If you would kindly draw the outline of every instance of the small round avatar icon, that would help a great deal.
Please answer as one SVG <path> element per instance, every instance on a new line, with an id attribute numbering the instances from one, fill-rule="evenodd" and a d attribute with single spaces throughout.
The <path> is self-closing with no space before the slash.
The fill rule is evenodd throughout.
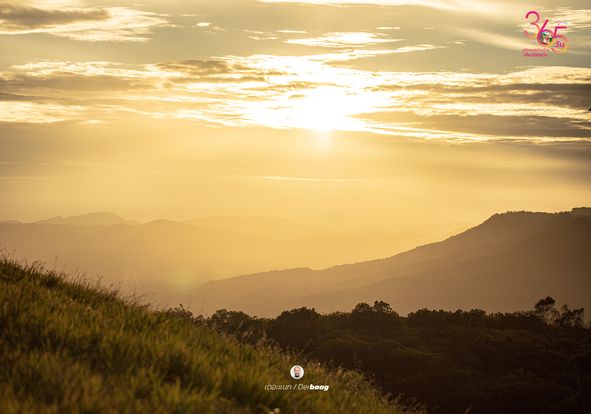
<path id="1" fill-rule="evenodd" d="M 297 365 L 293 365 L 290 370 L 290 374 L 293 379 L 297 379 L 297 380 L 301 379 L 304 375 L 304 370 L 301 366 Z"/>
<path id="2" fill-rule="evenodd" d="M 553 35 L 551 31 L 549 30 L 545 30 L 541 32 L 539 36 L 539 42 L 542 44 L 547 46 L 551 44 L 553 39 Z"/>

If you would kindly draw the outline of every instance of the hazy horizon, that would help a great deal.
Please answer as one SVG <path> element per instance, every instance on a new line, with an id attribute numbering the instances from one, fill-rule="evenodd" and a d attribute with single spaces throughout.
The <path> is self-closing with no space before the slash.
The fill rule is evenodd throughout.
<path id="1" fill-rule="evenodd" d="M 461 222 L 431 222 L 429 221 L 388 227 L 387 224 L 372 227 L 368 226 L 364 227 L 362 222 L 359 227 L 347 227 L 314 225 L 310 223 L 298 221 L 287 217 L 278 216 L 248 215 L 218 215 L 196 216 L 186 217 L 182 216 L 176 217 L 150 217 L 146 219 L 138 219 L 134 217 L 125 216 L 112 211 L 82 211 L 69 214 L 61 214 L 50 216 L 40 216 L 33 218 L 0 217 L 0 222 L 17 222 L 25 224 L 41 223 L 55 219 L 67 219 L 91 217 L 95 215 L 106 215 L 116 217 L 128 224 L 135 224 L 140 225 L 160 221 L 169 221 L 184 224 L 188 224 L 192 221 L 215 219 L 230 219 L 257 220 L 257 219 L 291 223 L 296 225 L 313 228 L 332 231 L 355 232 L 388 231 L 396 231 L 418 229 L 424 229 L 434 227 L 457 227 L 458 231 L 467 228 L 477 223 Z M 560 212 L 565 210 L 550 211 L 553 212 Z M 491 216 L 483 217 L 482 221 Z"/>

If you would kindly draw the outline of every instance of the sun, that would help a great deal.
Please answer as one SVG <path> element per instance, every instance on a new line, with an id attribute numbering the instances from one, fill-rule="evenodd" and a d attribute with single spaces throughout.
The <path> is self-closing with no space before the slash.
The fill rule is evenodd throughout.
<path id="1" fill-rule="evenodd" d="M 253 124 L 282 129 L 304 129 L 318 132 L 318 135 L 326 135 L 332 131 L 368 131 L 369 124 L 360 115 L 373 112 L 384 103 L 373 94 L 363 93 L 336 85 L 323 85 L 312 88 L 306 88 L 289 92 L 264 100 L 248 102 L 242 107 L 247 120 Z"/>
<path id="2" fill-rule="evenodd" d="M 323 133 L 338 130 L 348 129 L 353 121 L 351 117 L 352 113 L 352 108 L 350 104 L 350 99 L 345 94 L 341 88 L 321 87 L 307 92 L 301 99 L 296 100 L 292 108 L 293 123 L 295 127 L 312 130 Z"/>

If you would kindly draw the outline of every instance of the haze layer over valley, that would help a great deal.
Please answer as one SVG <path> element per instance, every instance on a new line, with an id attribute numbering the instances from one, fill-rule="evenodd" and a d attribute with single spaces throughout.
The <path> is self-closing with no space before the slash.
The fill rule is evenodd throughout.
<path id="1" fill-rule="evenodd" d="M 0 222 L 0 247 L 16 258 L 45 263 L 48 268 L 83 273 L 92 280 L 99 276 L 103 284 L 111 284 L 127 293 L 134 293 L 155 300 L 162 305 L 178 303 L 177 296 L 207 281 L 247 273 L 295 267 L 323 268 L 342 263 L 389 256 L 394 252 L 405 250 L 435 239 L 447 237 L 466 225 L 450 224 L 422 226 L 394 231 L 335 231 L 306 226 L 282 218 L 217 216 L 179 221 L 157 220 L 144 223 L 124 219 L 112 213 L 99 212 L 76 216 L 52 218 L 31 223 L 12 221 Z"/>

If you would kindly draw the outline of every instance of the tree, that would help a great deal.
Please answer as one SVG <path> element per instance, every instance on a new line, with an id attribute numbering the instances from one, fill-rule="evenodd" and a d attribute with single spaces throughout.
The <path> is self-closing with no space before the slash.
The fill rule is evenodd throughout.
<path id="1" fill-rule="evenodd" d="M 227 311 L 225 308 L 217 311 L 210 317 L 210 322 L 215 328 L 230 334 L 243 333 L 252 329 L 254 319 L 243 312 L 239 311 Z"/>
<path id="2" fill-rule="evenodd" d="M 564 327 L 584 327 L 584 308 L 574 309 L 570 310 L 566 304 L 562 306 L 560 313 L 555 320 L 555 324 Z"/>
<path id="3" fill-rule="evenodd" d="M 372 307 L 368 304 L 364 302 L 362 303 L 358 303 L 354 308 L 352 311 L 353 314 L 357 314 L 368 313 L 372 311 Z"/>
<path id="4" fill-rule="evenodd" d="M 392 307 L 387 303 L 383 301 L 375 301 L 373 305 L 370 305 L 366 303 L 361 303 L 357 304 L 351 313 L 350 317 L 353 325 L 361 329 L 366 328 L 375 328 L 391 326 L 393 322 L 397 321 L 399 317 L 397 313 L 393 311 Z"/>
<path id="5" fill-rule="evenodd" d="M 534 312 L 536 316 L 548 324 L 552 325 L 559 315 L 559 312 L 555 308 L 556 301 L 551 297 L 549 296 L 545 298 L 540 300 L 535 304 L 534 308 Z"/>
<path id="6" fill-rule="evenodd" d="M 393 314 L 394 312 L 390 304 L 387 303 L 383 301 L 375 301 L 373 306 L 372 308 L 374 312 L 386 314 Z"/>
<path id="7" fill-rule="evenodd" d="M 315 309 L 309 309 L 305 307 L 282 312 L 275 320 L 270 322 L 269 330 L 271 334 L 281 345 L 289 348 L 293 347 L 306 350 L 309 347 L 315 347 L 320 333 L 320 316 Z"/>

